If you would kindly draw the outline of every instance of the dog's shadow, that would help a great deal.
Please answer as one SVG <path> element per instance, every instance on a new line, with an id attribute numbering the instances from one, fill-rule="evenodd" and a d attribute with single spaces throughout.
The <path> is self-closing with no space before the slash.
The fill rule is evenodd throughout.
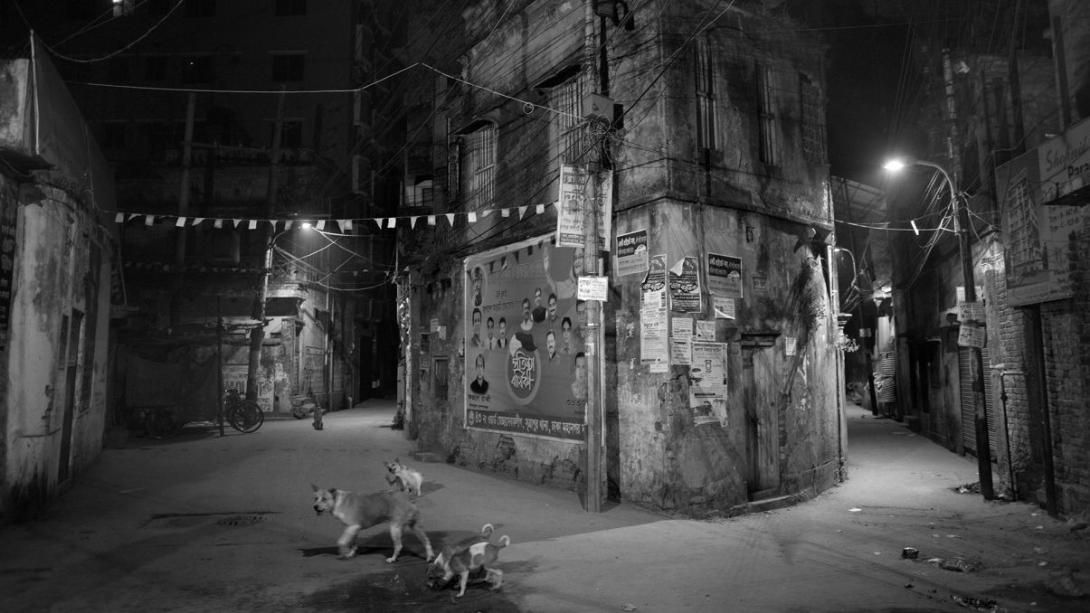
<path id="1" fill-rule="evenodd" d="M 357 539 L 357 548 L 355 557 L 381 554 L 384 558 L 390 555 L 393 549 L 393 544 L 387 530 L 383 530 L 374 534 Z M 438 531 L 426 530 L 427 534 L 437 554 L 444 545 L 452 545 L 479 536 L 478 532 L 462 530 L 452 531 Z M 407 531 L 402 536 L 404 548 L 401 553 L 401 558 L 415 558 L 424 559 L 424 547 L 411 532 Z M 327 555 L 335 557 L 339 557 L 339 549 L 335 546 L 325 546 L 323 547 L 299 548 L 303 558 L 307 558 Z M 500 534 L 503 524 L 494 524 L 495 534 Z"/>

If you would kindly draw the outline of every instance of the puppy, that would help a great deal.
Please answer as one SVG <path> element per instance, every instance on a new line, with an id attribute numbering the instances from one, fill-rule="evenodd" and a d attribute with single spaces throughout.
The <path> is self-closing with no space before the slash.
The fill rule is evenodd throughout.
<path id="1" fill-rule="evenodd" d="M 490 524 L 485 524 L 482 528 L 481 536 L 472 538 L 452 546 L 445 546 L 429 567 L 427 573 L 427 585 L 433 589 L 443 589 L 455 575 L 459 575 L 459 592 L 455 598 L 462 597 L 465 592 L 470 572 L 484 569 L 485 579 L 492 585 L 491 590 L 498 590 L 502 586 L 503 572 L 493 566 L 498 559 L 499 550 L 510 544 L 509 536 L 501 536 L 496 545 L 489 542 L 494 527 Z"/>
<path id="2" fill-rule="evenodd" d="M 404 492 L 383 492 L 368 494 L 360 494 L 334 488 L 322 489 L 312 484 L 314 499 L 313 507 L 318 516 L 327 511 L 347 526 L 337 542 L 341 559 L 354 557 L 356 550 L 356 537 L 360 531 L 384 522 L 389 522 L 389 531 L 394 547 L 393 555 L 386 559 L 386 563 L 394 563 L 402 550 L 402 533 L 407 528 L 424 544 L 426 551 L 426 560 L 431 561 L 435 554 L 426 534 L 419 524 L 419 511 Z"/>
<path id="3" fill-rule="evenodd" d="M 399 458 L 395 458 L 394 462 L 384 462 L 389 474 L 386 477 L 387 482 L 393 484 L 400 481 L 400 488 L 412 494 L 415 490 L 415 496 L 419 497 L 421 494 L 421 489 L 423 478 L 421 473 L 406 466 L 400 463 Z"/>

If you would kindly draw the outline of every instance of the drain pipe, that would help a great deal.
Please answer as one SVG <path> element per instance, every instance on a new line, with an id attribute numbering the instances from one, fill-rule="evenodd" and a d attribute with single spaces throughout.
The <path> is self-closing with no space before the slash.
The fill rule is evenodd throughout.
<path id="1" fill-rule="evenodd" d="M 1002 404 L 1003 422 L 1007 461 L 1008 463 L 1008 477 L 1012 500 L 1018 500 L 1018 494 L 1015 480 L 1011 449 L 1009 423 L 1007 407 L 1008 396 L 1006 390 L 1006 377 L 1008 374 L 1013 375 L 1019 375 L 1024 374 L 1018 371 L 1008 371 L 1004 369 L 1000 369 L 1000 399 Z"/>

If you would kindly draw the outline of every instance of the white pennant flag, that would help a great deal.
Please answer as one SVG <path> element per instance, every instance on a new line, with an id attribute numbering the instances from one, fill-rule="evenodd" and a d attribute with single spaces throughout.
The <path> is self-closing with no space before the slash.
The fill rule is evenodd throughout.
<path id="1" fill-rule="evenodd" d="M 384 220 L 381 218 L 376 218 L 372 219 L 377 223 L 379 229 L 382 229 Z"/>
<path id="2" fill-rule="evenodd" d="M 445 215 L 451 227 L 453 227 L 455 217 L 453 213 L 448 213 Z"/>
<path id="3" fill-rule="evenodd" d="M 294 222 L 295 221 L 290 219 L 285 221 L 285 230 L 290 230 L 293 226 Z"/>
<path id="4" fill-rule="evenodd" d="M 525 217 L 525 214 L 528 209 L 528 206 L 524 205 L 519 207 L 518 206 L 519 213 L 519 217 L 521 218 Z"/>
<path id="5" fill-rule="evenodd" d="M 233 227 L 237 228 L 241 223 L 243 219 L 238 218 L 234 218 L 233 221 Z"/>
<path id="6" fill-rule="evenodd" d="M 477 216 L 476 212 L 472 212 L 468 213 L 468 222 L 471 223 L 476 223 L 477 221 Z"/>
<path id="7" fill-rule="evenodd" d="M 435 226 L 436 224 L 436 216 L 434 215 L 431 215 L 427 216 L 427 222 L 429 226 Z"/>
<path id="8" fill-rule="evenodd" d="M 353 229 L 353 221 L 349 219 L 345 219 L 340 221 L 341 226 L 345 232 L 351 232 Z"/>
<path id="9" fill-rule="evenodd" d="M 187 218 L 185 217 L 179 217 L 176 221 L 176 227 L 184 227 L 186 224 Z"/>
<path id="10" fill-rule="evenodd" d="M 396 223 L 397 219 L 396 217 L 392 217 L 388 219 L 387 227 L 388 229 L 392 229 L 396 228 Z"/>
<path id="11" fill-rule="evenodd" d="M 316 225 L 316 229 L 320 231 L 325 229 L 325 220 L 318 220 Z"/>
<path id="12" fill-rule="evenodd" d="M 118 223 L 122 223 L 124 220 L 124 213 L 122 212 L 117 212 L 115 216 L 115 222 Z"/>
<path id="13" fill-rule="evenodd" d="M 255 230 L 257 226 L 257 220 L 255 219 L 250 219 L 248 225 L 248 230 Z"/>
<path id="14" fill-rule="evenodd" d="M 501 217 L 506 218 L 510 216 L 510 212 L 508 208 L 504 208 L 502 209 L 501 210 Z"/>
<path id="15" fill-rule="evenodd" d="M 196 226 L 203 222 L 206 218 L 200 218 L 198 217 L 193 219 L 192 226 Z"/>
<path id="16" fill-rule="evenodd" d="M 223 226 L 223 221 L 225 220 L 221 219 L 218 218 L 214 220 L 214 227 L 220 230 Z"/>
<path id="17" fill-rule="evenodd" d="M 154 224 L 155 220 L 155 216 L 153 215 L 146 215 L 145 218 L 145 225 L 147 226 L 151 226 Z"/>
<path id="18" fill-rule="evenodd" d="M 485 209 L 481 211 L 481 218 L 485 218 L 491 215 L 496 210 L 492 209 Z"/>
<path id="19" fill-rule="evenodd" d="M 129 222 L 130 221 L 135 218 L 139 216 L 140 216 L 140 214 L 132 213 L 130 213 L 128 217 Z"/>
<path id="20" fill-rule="evenodd" d="M 543 214 L 545 213 L 546 205 L 544 204 L 537 204 L 536 207 L 536 213 L 539 214 Z"/>
<path id="21" fill-rule="evenodd" d="M 417 221 L 419 217 L 417 216 L 412 216 L 410 219 L 410 228 L 413 229 L 415 228 L 415 224 Z"/>

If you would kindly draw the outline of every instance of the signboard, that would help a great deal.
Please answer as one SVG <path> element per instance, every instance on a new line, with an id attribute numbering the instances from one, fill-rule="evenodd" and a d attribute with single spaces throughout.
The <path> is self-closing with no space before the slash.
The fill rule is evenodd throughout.
<path id="1" fill-rule="evenodd" d="M 557 246 L 579 248 L 583 247 L 585 243 L 585 215 L 587 204 L 587 194 L 590 189 L 590 175 L 586 169 L 572 165 L 562 164 L 560 168 L 557 215 Z"/>
<path id="2" fill-rule="evenodd" d="M 608 278 L 604 276 L 579 276 L 578 281 L 577 298 L 580 300 L 593 300 L 603 302 L 607 301 L 608 297 Z"/>
<path id="3" fill-rule="evenodd" d="M 583 441 L 586 435 L 587 363 L 583 345 L 587 322 L 585 304 L 576 297 L 575 249 L 531 241 L 466 258 L 465 343 L 465 426 L 469 428 Z M 480 292 L 479 306 L 474 298 Z"/>
<path id="4" fill-rule="evenodd" d="M 742 258 L 712 253 L 708 253 L 707 257 L 708 271 L 708 283 L 709 291 L 715 296 L 735 299 L 742 298 L 742 285 L 741 281 L 742 269 Z"/>
<path id="5" fill-rule="evenodd" d="M 1067 130 L 1061 135 L 1048 140 L 1039 146 L 1038 160 L 1041 183 L 1041 204 L 1047 204 L 1072 193 L 1090 184 L 1090 121 L 1083 120 Z"/>
<path id="6" fill-rule="evenodd" d="M 615 250 L 617 258 L 616 267 L 616 273 L 617 277 L 646 273 L 648 269 L 648 234 L 646 228 L 629 233 L 623 234 L 617 236 Z"/>
<path id="7" fill-rule="evenodd" d="M 690 370 L 690 406 L 697 417 L 710 417 L 718 415 L 725 415 L 726 389 L 726 352 L 724 343 L 694 341 L 692 347 L 692 366 Z"/>
<path id="8" fill-rule="evenodd" d="M 986 330 L 985 326 L 979 326 L 972 324 L 962 324 L 959 329 L 958 342 L 958 346 L 982 348 L 985 346 Z"/>

